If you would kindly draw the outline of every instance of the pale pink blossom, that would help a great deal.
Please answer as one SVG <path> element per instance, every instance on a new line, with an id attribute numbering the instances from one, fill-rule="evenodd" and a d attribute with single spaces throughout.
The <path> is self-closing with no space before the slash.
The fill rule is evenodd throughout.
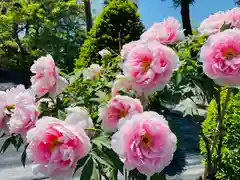
<path id="1" fill-rule="evenodd" d="M 5 107 L 10 106 L 11 106 L 15 105 L 17 96 L 21 93 L 24 93 L 26 90 L 24 86 L 23 85 L 19 85 L 6 91 Z"/>
<path id="2" fill-rule="evenodd" d="M 173 44 L 180 41 L 184 39 L 184 32 L 179 23 L 178 20 L 173 17 L 169 17 L 166 19 L 163 20 L 165 21 L 158 23 L 154 23 L 151 28 L 150 28 L 145 32 L 141 35 L 141 40 L 156 40 L 163 44 Z"/>
<path id="3" fill-rule="evenodd" d="M 3 130 L 4 124 L 5 110 L 5 106 L 6 96 L 6 92 L 2 91 L 0 91 L 0 132 L 2 128 Z"/>
<path id="4" fill-rule="evenodd" d="M 140 43 L 142 42 L 139 40 L 137 41 L 133 41 L 129 43 L 123 45 L 121 52 L 121 57 L 122 59 L 126 59 L 128 54 L 129 54 L 130 51 Z"/>
<path id="5" fill-rule="evenodd" d="M 126 121 L 120 128 L 112 137 L 112 143 L 111 141 L 112 148 L 119 156 L 123 162 L 126 169 L 131 170 L 135 168 L 141 173 L 145 174 L 149 176 L 162 171 L 165 167 L 169 165 L 173 157 L 173 153 L 175 152 L 176 148 L 177 140 L 175 135 L 171 131 L 165 118 L 155 112 L 145 112 L 136 114 Z"/>
<path id="6" fill-rule="evenodd" d="M 229 9 L 226 13 L 226 23 L 231 25 L 231 27 L 240 29 L 240 9 L 239 7 L 235 7 L 237 8 L 234 8 L 230 10 Z"/>
<path id="7" fill-rule="evenodd" d="M 206 75 L 220 85 L 239 86 L 240 84 L 240 29 L 229 29 L 209 37 L 208 41 L 204 45 L 201 49 L 200 56 L 200 60 L 203 64 L 203 70 Z"/>
<path id="8" fill-rule="evenodd" d="M 86 156 L 89 151 L 91 147 L 90 140 L 86 133 L 84 131 L 82 127 L 77 124 L 75 119 L 70 118 L 64 121 L 62 121 L 52 117 L 44 117 L 36 122 L 36 127 L 28 131 L 27 136 L 27 141 L 29 144 L 27 150 L 27 154 L 29 158 L 33 161 L 34 165 L 33 170 L 34 174 L 40 173 L 50 177 L 52 179 L 59 180 L 67 178 L 71 178 L 76 167 L 77 161 Z"/>
<path id="9" fill-rule="evenodd" d="M 22 135 L 23 138 L 25 138 L 27 131 L 36 126 L 35 125 L 35 124 L 38 119 L 39 113 L 36 106 L 34 93 L 30 90 L 27 90 L 24 92 L 19 93 L 17 97 L 16 96 L 16 101 L 14 107 L 13 113 L 8 123 L 9 125 L 10 134 L 11 133 L 13 133 Z"/>
<path id="10" fill-rule="evenodd" d="M 130 117 L 135 114 L 143 112 L 143 108 L 140 101 L 137 99 L 132 98 L 127 96 L 123 96 L 117 95 L 109 101 L 107 105 L 99 110 L 99 116 L 102 120 L 102 125 L 103 129 L 107 132 L 115 132 L 117 129 L 119 122 L 125 120 L 125 118 Z"/>
<path id="11" fill-rule="evenodd" d="M 55 65 L 55 63 L 51 55 L 47 55 L 46 57 L 41 57 L 36 61 L 34 63 L 31 67 L 31 72 L 35 74 L 31 79 L 32 86 L 31 87 L 35 92 L 38 97 L 40 97 L 48 93 L 53 98 L 62 92 L 63 90 L 68 84 L 67 80 L 59 75 L 59 70 Z"/>
<path id="12" fill-rule="evenodd" d="M 83 71 L 83 73 L 84 77 L 88 79 L 94 80 L 94 81 L 101 75 L 102 67 L 97 64 L 93 64 L 88 68 Z"/>
<path id="13" fill-rule="evenodd" d="M 134 48 L 130 52 L 122 67 L 125 74 L 129 76 L 132 80 L 146 92 L 150 92 L 163 89 L 168 82 L 169 82 L 173 72 L 178 66 L 179 60 L 176 54 L 172 49 L 168 47 L 163 45 L 157 41 L 149 41 L 145 43 L 139 44 Z"/>
<path id="14" fill-rule="evenodd" d="M 68 114 L 67 118 L 66 120 L 70 119 L 74 119 L 76 120 L 76 124 L 77 124 L 83 128 L 85 130 L 91 128 L 93 128 L 93 122 L 90 116 L 88 111 L 85 108 L 81 107 L 80 107 L 76 106 L 78 107 L 67 108 Z"/>
<path id="15" fill-rule="evenodd" d="M 130 90 L 132 90 L 138 98 L 142 96 L 143 96 L 144 92 L 143 92 L 142 88 L 141 88 L 135 84 L 135 82 L 128 76 L 120 75 L 119 74 L 113 84 L 112 89 L 112 96 L 114 96 L 119 95 L 119 91 L 122 90 L 127 91 L 125 92 L 130 92 Z"/>
<path id="16" fill-rule="evenodd" d="M 111 53 L 110 51 L 106 49 L 102 49 L 102 50 L 98 52 L 101 56 L 102 57 L 103 57 L 108 54 L 112 54 Z"/>
<path id="17" fill-rule="evenodd" d="M 219 12 L 215 13 L 211 15 L 207 18 L 202 21 L 199 28 L 198 27 L 198 31 L 202 34 L 210 35 L 220 32 L 221 27 L 222 27 L 226 20 L 226 16 L 225 12 Z"/>
<path id="18" fill-rule="evenodd" d="M 142 88 L 135 83 L 129 76 L 122 75 L 118 75 L 116 79 L 113 84 L 112 89 L 112 97 L 116 96 L 117 95 L 121 95 L 119 94 L 120 90 L 124 90 L 126 92 L 130 93 L 130 91 L 133 91 L 137 99 L 138 98 L 140 100 L 144 108 L 145 107 L 146 107 L 149 101 L 148 100 L 148 96 L 146 95 L 145 94 Z"/>
<path id="19" fill-rule="evenodd" d="M 17 96 L 21 93 L 27 90 L 25 88 L 23 85 L 17 85 L 19 86 L 10 89 L 5 92 L 6 91 L 0 91 L 0 130 L 2 129 L 6 129 L 7 125 L 6 122 L 8 122 L 6 116 L 8 114 L 8 110 L 10 109 L 14 109 L 14 108 L 16 101 Z"/>

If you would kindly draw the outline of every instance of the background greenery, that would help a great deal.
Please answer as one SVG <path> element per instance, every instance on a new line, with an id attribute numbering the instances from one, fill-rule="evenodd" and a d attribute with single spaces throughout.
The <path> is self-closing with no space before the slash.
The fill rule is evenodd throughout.
<path id="1" fill-rule="evenodd" d="M 232 179 L 239 180 L 240 178 L 240 145 L 239 147 L 240 141 L 240 116 L 239 112 L 240 108 L 240 94 L 238 90 L 236 90 L 235 94 L 232 95 L 228 104 L 225 116 L 224 117 L 225 132 L 224 134 L 222 152 L 222 163 L 217 172 L 217 177 L 220 179 L 234 180 Z M 212 139 L 217 125 L 218 111 L 217 101 L 214 98 L 209 105 L 206 120 L 202 123 L 203 132 L 208 139 Z M 221 102 L 224 102 L 226 95 L 226 90 L 221 91 Z M 201 144 L 201 149 L 202 153 L 206 155 L 206 149 L 202 139 Z M 216 160 L 216 151 L 214 151 L 214 160 Z M 209 141 L 211 145 L 213 141 Z"/>
<path id="2" fill-rule="evenodd" d="M 9 0 L 7 1 L 1 1 L 0 6 L 1 13 L 0 14 L 0 67 L 5 68 L 28 70 L 33 61 L 43 55 L 50 54 L 53 56 L 55 61 L 61 69 L 63 69 L 67 72 L 71 72 L 74 67 L 74 60 L 78 55 L 79 49 L 85 38 L 85 27 L 83 5 L 78 5 L 75 0 L 31 0 L 27 1 L 23 0 Z"/>
<path id="3" fill-rule="evenodd" d="M 114 53 L 119 54 L 123 44 L 139 39 L 140 36 L 143 32 L 144 26 L 140 20 L 140 17 L 137 11 L 137 8 L 135 4 L 127 0 L 112 0 L 102 11 L 99 16 L 97 16 L 94 24 L 88 35 L 88 37 L 85 41 L 83 46 L 80 50 L 80 55 L 76 62 L 76 69 L 79 69 L 83 67 L 87 67 L 91 64 L 96 63 L 102 64 L 101 57 L 98 52 L 103 49 L 107 49 Z"/>

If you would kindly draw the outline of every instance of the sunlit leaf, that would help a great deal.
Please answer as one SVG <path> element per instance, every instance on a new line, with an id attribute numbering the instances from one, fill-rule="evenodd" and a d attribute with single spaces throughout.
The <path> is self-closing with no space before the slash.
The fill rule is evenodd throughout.
<path id="1" fill-rule="evenodd" d="M 98 148 L 102 148 L 102 146 L 104 146 L 110 149 L 111 149 L 110 140 L 108 136 L 107 135 L 104 135 L 97 137 L 93 139 L 92 138 L 92 142 L 98 146 L 100 147 Z"/>

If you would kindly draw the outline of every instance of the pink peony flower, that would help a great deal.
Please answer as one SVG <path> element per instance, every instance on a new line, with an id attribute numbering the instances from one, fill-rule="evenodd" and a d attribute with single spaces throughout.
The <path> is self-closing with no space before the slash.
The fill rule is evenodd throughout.
<path id="1" fill-rule="evenodd" d="M 144 113 L 137 114 L 128 119 L 112 137 L 112 141 L 111 144 L 113 149 L 120 157 L 123 162 L 126 169 L 131 170 L 135 168 L 141 173 L 145 174 L 149 176 L 153 175 L 154 173 L 161 172 L 165 167 L 169 165 L 174 153 L 176 149 L 177 140 L 175 135 L 171 131 L 166 120 L 160 115 L 155 112 L 142 112 Z"/>
<path id="2" fill-rule="evenodd" d="M 55 65 L 55 63 L 51 55 L 47 55 L 46 57 L 40 57 L 31 67 L 31 72 L 35 74 L 31 79 L 32 87 L 31 87 L 35 92 L 38 97 L 40 97 L 46 94 L 47 92 L 53 98 L 62 92 L 63 90 L 68 84 L 67 80 L 59 75 L 59 70 Z"/>
<path id="3" fill-rule="evenodd" d="M 100 111 L 99 114 L 100 118 L 103 120 L 102 123 L 103 129 L 108 132 L 115 132 L 120 121 L 124 121 L 125 118 L 130 117 L 135 114 L 143 112 L 143 108 L 139 100 L 138 99 L 134 99 L 130 97 L 117 95 L 109 101 L 109 103 L 103 108 L 98 111 Z"/>
<path id="4" fill-rule="evenodd" d="M 174 51 L 166 46 L 163 45 L 157 41 L 150 41 L 145 43 L 139 44 L 134 48 L 132 49 L 127 58 L 123 64 L 123 69 L 124 73 L 130 77 L 134 82 L 144 90 L 144 92 L 149 92 L 163 89 L 165 85 L 169 82 L 173 72 L 178 66 L 179 59 Z"/>
<path id="5" fill-rule="evenodd" d="M 44 174 L 52 179 L 57 179 L 55 180 L 63 179 L 66 177 L 71 178 L 76 167 L 77 161 L 86 156 L 89 151 L 91 147 L 90 140 L 82 128 L 82 127 L 77 124 L 75 119 L 70 118 L 64 121 L 59 120 L 52 117 L 44 117 L 36 122 L 36 127 L 28 131 L 27 136 L 27 141 L 29 145 L 27 149 L 27 153 L 28 157 L 32 160 L 34 164 L 33 171 L 36 174 L 40 173 Z"/>
<path id="6" fill-rule="evenodd" d="M 239 7 L 235 7 L 237 8 L 234 8 L 230 10 L 229 9 L 226 13 L 226 23 L 230 23 L 232 27 L 234 27 L 240 29 L 240 9 Z"/>
<path id="7" fill-rule="evenodd" d="M 205 34 L 210 35 L 220 32 L 220 30 L 222 26 L 226 20 L 226 14 L 223 12 L 218 12 L 216 13 L 211 15 L 207 18 L 202 21 L 199 28 L 198 27 L 198 31 L 202 34 Z"/>
<path id="8" fill-rule="evenodd" d="M 130 51 L 140 43 L 142 42 L 140 41 L 133 41 L 129 43 L 123 45 L 121 52 L 121 57 L 122 59 L 126 59 L 128 54 L 129 54 Z"/>
<path id="9" fill-rule="evenodd" d="M 200 60 L 203 64 L 203 70 L 206 75 L 210 78 L 214 80 L 216 84 L 223 85 L 236 86 L 240 85 L 240 29 L 229 29 L 219 33 L 210 37 L 201 50 L 200 56 Z"/>
<path id="10" fill-rule="evenodd" d="M 83 75 L 86 76 L 84 77 L 90 79 L 95 81 L 101 74 L 102 68 L 102 67 L 97 64 L 92 64 L 91 66 L 83 71 Z"/>
<path id="11" fill-rule="evenodd" d="M 184 35 L 183 31 L 180 27 L 178 20 L 173 17 L 169 17 L 166 19 L 163 20 L 165 21 L 158 23 L 154 23 L 153 26 L 141 35 L 141 40 L 156 40 L 163 44 L 173 44 L 184 39 Z"/>
<path id="12" fill-rule="evenodd" d="M 21 92 L 16 98 L 15 106 L 14 111 L 8 123 L 10 133 L 14 133 L 22 135 L 22 137 L 24 137 L 25 138 L 27 131 L 36 126 L 35 125 L 35 124 L 38 119 L 39 113 L 36 109 L 35 98 L 34 94 L 29 90 L 24 91 L 26 92 Z"/>
<path id="13" fill-rule="evenodd" d="M 9 119 L 10 118 L 6 118 L 7 112 L 8 114 L 8 109 L 13 109 L 15 105 L 17 96 L 21 93 L 25 91 L 26 90 L 24 86 L 22 85 L 17 85 L 19 86 L 9 89 L 11 90 L 4 91 L 0 91 L 0 130 L 2 129 L 6 129 L 7 127 L 6 121 L 7 122 L 9 121 L 5 119 Z"/>
<path id="14" fill-rule="evenodd" d="M 6 107 L 15 105 L 16 101 L 16 99 L 20 93 L 22 93 L 26 91 L 25 87 L 23 85 L 19 85 L 6 91 L 5 98 L 5 102 L 4 100 L 5 106 Z"/>

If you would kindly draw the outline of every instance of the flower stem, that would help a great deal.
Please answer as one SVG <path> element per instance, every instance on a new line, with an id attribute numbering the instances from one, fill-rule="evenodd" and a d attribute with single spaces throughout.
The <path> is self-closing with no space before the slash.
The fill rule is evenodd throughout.
<path id="1" fill-rule="evenodd" d="M 231 89 L 229 88 L 228 88 L 226 97 L 224 102 L 222 108 L 220 108 L 221 105 L 219 101 L 218 104 L 218 123 L 214 134 L 213 141 L 211 148 L 210 155 L 213 156 L 215 147 L 217 150 L 217 155 L 218 155 L 217 159 L 218 160 L 213 163 L 212 161 L 213 157 L 211 157 L 211 162 L 207 162 L 208 174 L 208 176 L 213 177 L 216 172 L 217 164 L 221 164 L 221 150 L 222 146 L 223 134 L 223 121 L 224 117 L 227 107 L 227 105 L 229 101 L 231 93 Z M 218 154 L 219 152 L 220 154 Z M 216 147 L 217 146 L 219 147 Z"/>
<path id="2" fill-rule="evenodd" d="M 224 130 L 223 122 L 225 114 L 227 110 L 227 106 L 230 98 L 231 93 L 231 89 L 229 88 L 228 87 L 226 98 L 224 103 L 223 106 L 221 114 L 221 118 L 220 116 L 218 124 L 219 138 L 219 142 L 217 150 L 217 154 L 218 156 L 217 158 L 218 168 L 221 164 L 221 155 L 222 145 Z"/>

